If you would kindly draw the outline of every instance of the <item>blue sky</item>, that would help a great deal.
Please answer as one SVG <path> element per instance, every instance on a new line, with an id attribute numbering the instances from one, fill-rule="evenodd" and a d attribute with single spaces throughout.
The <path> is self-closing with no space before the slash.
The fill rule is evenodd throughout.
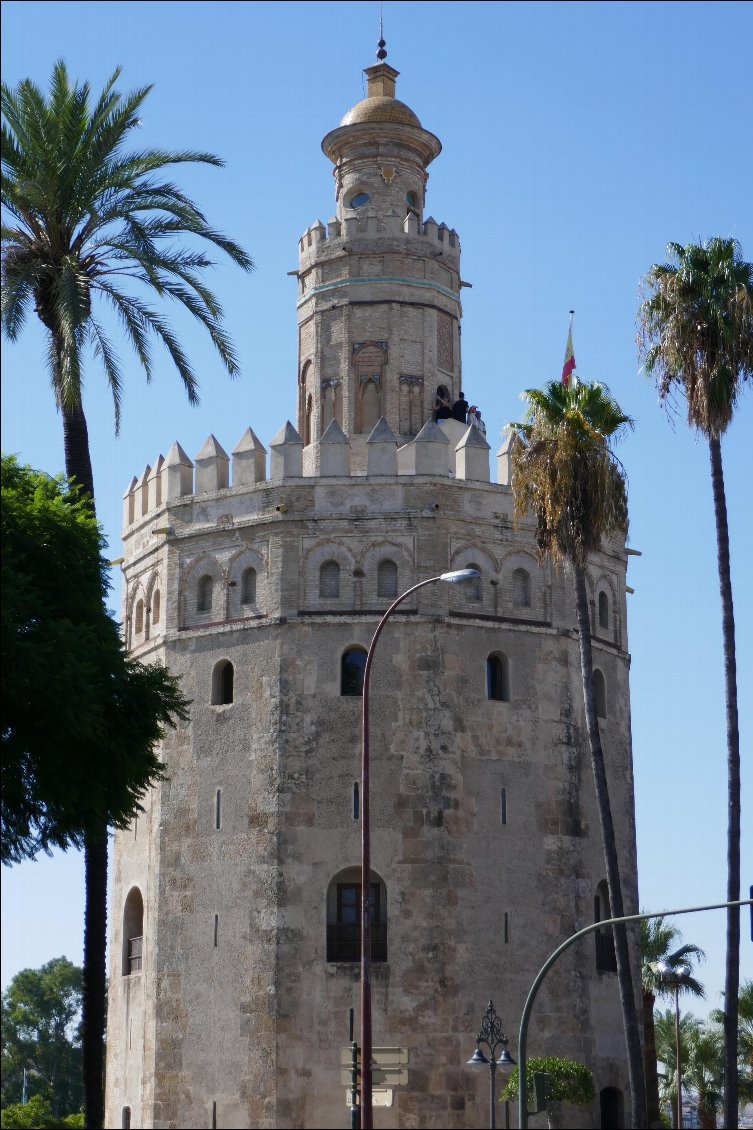
<path id="1" fill-rule="evenodd" d="M 605 380 L 637 428 L 619 449 L 629 477 L 632 545 L 643 553 L 630 562 L 629 626 L 641 905 L 650 909 L 723 901 L 725 892 L 726 756 L 718 583 L 707 447 L 686 428 L 681 404 L 674 420 L 658 408 L 656 392 L 639 372 L 634 336 L 641 278 L 671 240 L 683 243 L 713 235 L 734 236 L 753 258 L 750 44 L 753 39 L 753 6 L 748 3 L 388 3 L 383 9 L 390 62 L 401 72 L 397 93 L 443 142 L 443 153 L 431 168 L 426 212 L 458 230 L 462 244 L 464 289 L 463 353 L 465 390 L 483 412 L 493 446 L 506 422 L 520 417 L 519 391 L 560 375 L 570 307 L 575 309 L 575 353 L 581 378 Z M 225 170 L 182 166 L 176 177 L 212 221 L 249 249 L 257 266 L 252 276 L 219 262 L 212 278 L 240 356 L 242 377 L 231 383 L 198 327 L 174 317 L 201 380 L 202 407 L 191 410 L 168 358 L 159 354 L 151 387 L 123 348 L 126 389 L 121 436 L 114 438 L 111 402 L 94 358 L 87 367 L 86 396 L 98 506 L 114 558 L 119 556 L 121 497 L 131 478 L 178 440 L 193 458 L 211 431 L 229 451 L 249 423 L 265 443 L 295 411 L 296 335 L 294 279 L 298 237 L 317 217 L 326 222 L 334 210 L 334 183 L 319 141 L 363 95 L 362 68 L 375 61 L 379 3 L 88 3 L 7 3 L 3 5 L 2 71 L 10 86 L 28 76 L 44 87 L 58 57 L 97 92 L 119 64 L 123 91 L 155 83 L 142 114 L 140 145 L 211 150 L 225 158 Z M 2 984 L 19 970 L 62 954 L 81 957 L 82 867 L 70 854 L 16 867 L 3 874 Z M 751 401 L 747 395 L 723 444 L 729 509 L 738 646 L 745 844 L 743 852 L 743 889 L 752 881 L 751 765 L 752 610 L 750 588 Z M 55 473 L 63 468 L 61 426 L 52 403 L 42 333 L 31 323 L 17 345 L 3 345 L 2 445 L 36 467 Z M 717 1007 L 723 982 L 724 915 L 715 913 L 676 920 L 686 937 L 705 948 L 708 1007 Z M 742 976 L 753 976 L 753 953 L 744 942 Z"/>

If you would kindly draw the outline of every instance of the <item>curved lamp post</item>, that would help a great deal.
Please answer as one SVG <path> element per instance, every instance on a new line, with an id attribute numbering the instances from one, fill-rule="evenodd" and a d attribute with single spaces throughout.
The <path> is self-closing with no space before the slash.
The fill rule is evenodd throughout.
<path id="1" fill-rule="evenodd" d="M 477 1048 L 468 1064 L 475 1067 L 490 1066 L 490 1130 L 496 1130 L 496 1109 L 495 1076 L 498 1066 L 503 1074 L 509 1074 L 516 1064 L 507 1047 L 508 1040 L 503 1031 L 501 1021 L 494 1008 L 492 1000 L 490 1000 L 482 1020 L 481 1028 L 476 1038 Z M 505 1106 L 506 1120 L 506 1127 L 509 1127 L 509 1108 L 507 1102 Z M 482 1042 L 489 1050 L 489 1058 L 480 1050 Z M 502 1052 L 497 1059 L 497 1049 L 502 1046 Z"/>
<path id="2" fill-rule="evenodd" d="M 362 745 L 361 806 L 361 1078 L 360 1097 L 362 1130 L 373 1130 L 372 1096 L 372 1031 L 370 974 L 371 954 L 370 889 L 369 765 L 369 691 L 371 670 L 375 646 L 387 621 L 400 604 L 419 589 L 436 582 L 455 584 L 479 578 L 480 574 L 477 569 L 461 569 L 426 579 L 411 587 L 394 601 L 383 615 L 376 629 L 369 648 L 364 671 L 362 701 Z"/>
<path id="3" fill-rule="evenodd" d="M 677 1073 L 676 1120 L 676 1127 L 681 1130 L 683 1125 L 682 1112 L 682 1077 L 680 1027 L 679 994 L 681 987 L 686 986 L 691 973 L 690 965 L 683 963 L 671 966 L 662 960 L 652 965 L 662 983 L 674 988 L 675 1004 L 676 1069 Z"/>

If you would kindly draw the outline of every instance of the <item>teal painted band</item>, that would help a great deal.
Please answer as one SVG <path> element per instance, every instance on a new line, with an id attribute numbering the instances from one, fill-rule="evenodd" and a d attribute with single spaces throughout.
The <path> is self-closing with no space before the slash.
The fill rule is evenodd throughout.
<path id="1" fill-rule="evenodd" d="M 407 279 L 398 277 L 377 276 L 379 277 L 361 277 L 344 279 L 314 287 L 297 301 L 298 308 L 313 296 L 329 290 L 351 285 L 359 285 L 379 283 L 395 283 L 408 286 L 433 290 L 447 297 L 459 302 L 459 295 L 433 282 Z"/>

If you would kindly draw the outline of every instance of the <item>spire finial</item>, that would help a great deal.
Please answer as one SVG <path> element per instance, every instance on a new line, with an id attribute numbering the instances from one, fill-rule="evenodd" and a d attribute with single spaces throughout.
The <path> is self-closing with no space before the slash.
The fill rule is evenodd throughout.
<path id="1" fill-rule="evenodd" d="M 383 33 L 383 7 L 380 3 L 380 37 L 378 43 L 378 49 L 376 53 L 376 56 L 379 62 L 383 62 L 387 57 L 386 42 Z"/>

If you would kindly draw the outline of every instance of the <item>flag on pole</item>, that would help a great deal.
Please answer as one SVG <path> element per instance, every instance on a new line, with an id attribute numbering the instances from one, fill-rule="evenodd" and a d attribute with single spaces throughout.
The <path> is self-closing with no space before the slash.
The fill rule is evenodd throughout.
<path id="1" fill-rule="evenodd" d="M 570 311 L 570 322 L 562 374 L 561 382 L 565 387 L 569 387 L 570 379 L 576 368 L 573 345 L 572 334 L 572 322 L 574 311 Z"/>

